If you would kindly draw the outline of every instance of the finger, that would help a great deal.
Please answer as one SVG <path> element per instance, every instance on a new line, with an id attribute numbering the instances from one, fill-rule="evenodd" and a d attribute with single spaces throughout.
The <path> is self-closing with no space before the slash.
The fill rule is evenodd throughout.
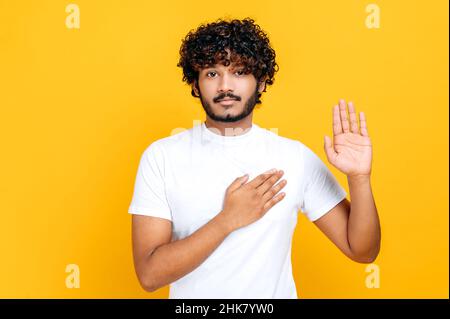
<path id="1" fill-rule="evenodd" d="M 263 202 L 266 202 L 272 198 L 282 189 L 286 186 L 287 182 L 285 179 L 284 179 L 264 193 L 263 198 Z"/>
<path id="2" fill-rule="evenodd" d="M 365 114 L 362 112 L 360 112 L 360 118 L 361 134 L 364 136 L 368 136 L 367 126 L 366 121 Z"/>
<path id="3" fill-rule="evenodd" d="M 343 133 L 348 133 L 349 131 L 349 124 L 347 115 L 347 111 L 345 102 L 342 98 L 339 102 L 340 114 L 342 126 Z"/>
<path id="4" fill-rule="evenodd" d="M 270 209 L 276 204 L 279 202 L 285 197 L 286 193 L 283 192 L 278 194 L 277 195 L 268 201 L 264 204 L 263 209 L 264 213 L 265 213 Z"/>
<path id="5" fill-rule="evenodd" d="M 246 184 L 252 188 L 256 188 L 260 186 L 262 184 L 276 172 L 276 169 L 272 169 L 268 171 L 259 175 L 253 179 L 253 180 Z"/>
<path id="6" fill-rule="evenodd" d="M 357 117 L 356 115 L 354 106 L 352 102 L 349 102 L 348 104 L 349 112 L 350 124 L 351 132 L 359 134 L 358 128 Z"/>
<path id="7" fill-rule="evenodd" d="M 335 105 L 333 108 L 333 134 L 336 135 L 341 134 L 342 132 L 342 126 L 340 118 L 339 109 L 339 105 Z"/>
<path id="8" fill-rule="evenodd" d="M 281 177 L 284 173 L 282 170 L 280 170 L 269 178 L 262 184 L 258 187 L 257 186 L 257 191 L 260 196 L 264 195 L 269 189 L 273 187 L 273 186 Z"/>
<path id="9" fill-rule="evenodd" d="M 246 182 L 248 178 L 248 174 L 244 174 L 246 175 L 238 177 L 230 184 L 231 185 L 227 188 L 231 191 L 233 191 L 237 189 L 241 186 Z"/>

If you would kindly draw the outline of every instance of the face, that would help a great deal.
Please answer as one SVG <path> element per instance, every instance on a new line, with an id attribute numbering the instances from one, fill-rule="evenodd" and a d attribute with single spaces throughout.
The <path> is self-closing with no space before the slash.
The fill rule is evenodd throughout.
<path id="1" fill-rule="evenodd" d="M 203 107 L 207 115 L 215 121 L 226 122 L 236 122 L 248 116 L 253 110 L 256 104 L 257 96 L 257 92 L 262 92 L 264 87 L 262 83 L 258 88 L 256 79 L 253 74 L 243 74 L 243 67 L 236 67 L 232 65 L 226 66 L 219 64 L 212 67 L 205 68 L 199 71 L 198 85 L 200 90 L 199 92 L 194 84 L 194 90 L 200 98 Z"/>

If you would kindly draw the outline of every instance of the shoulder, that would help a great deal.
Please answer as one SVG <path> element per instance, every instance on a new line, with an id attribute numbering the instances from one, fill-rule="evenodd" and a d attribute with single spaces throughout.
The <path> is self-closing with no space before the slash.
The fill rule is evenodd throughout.
<path id="1" fill-rule="evenodd" d="M 153 156 L 162 157 L 167 154 L 173 151 L 183 151 L 183 146 L 190 145 L 194 132 L 193 128 L 187 129 L 178 129 L 178 128 L 171 131 L 170 135 L 154 140 L 148 144 L 144 151 L 144 155 L 149 156 Z"/>

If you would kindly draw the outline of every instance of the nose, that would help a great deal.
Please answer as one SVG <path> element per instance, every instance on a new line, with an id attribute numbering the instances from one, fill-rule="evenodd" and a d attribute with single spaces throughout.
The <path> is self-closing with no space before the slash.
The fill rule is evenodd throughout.
<path id="1" fill-rule="evenodd" d="M 220 80 L 218 88 L 218 92 L 221 93 L 233 92 L 234 86 L 232 82 L 231 76 L 227 73 L 229 72 L 224 72 Z"/>

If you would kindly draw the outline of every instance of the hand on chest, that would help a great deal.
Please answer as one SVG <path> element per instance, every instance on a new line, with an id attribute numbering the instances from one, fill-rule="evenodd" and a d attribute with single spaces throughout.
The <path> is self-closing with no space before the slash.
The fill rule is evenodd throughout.
<path id="1" fill-rule="evenodd" d="M 248 183 L 260 174 L 272 168 L 282 169 L 285 173 L 282 178 L 287 180 L 287 184 L 282 191 L 286 193 L 285 197 L 268 211 L 262 218 L 254 223 L 283 223 L 290 222 L 292 218 L 296 218 L 297 208 L 300 192 L 300 181 L 297 171 L 280 163 L 268 163 L 262 164 L 254 163 L 250 165 L 243 163 L 237 165 L 228 161 L 227 163 L 217 163 L 217 165 L 194 165 L 173 173 L 166 189 L 169 203 L 172 212 L 174 231 L 179 233 L 190 234 L 216 216 L 223 208 L 227 188 L 236 178 L 245 174 L 249 173 Z"/>

